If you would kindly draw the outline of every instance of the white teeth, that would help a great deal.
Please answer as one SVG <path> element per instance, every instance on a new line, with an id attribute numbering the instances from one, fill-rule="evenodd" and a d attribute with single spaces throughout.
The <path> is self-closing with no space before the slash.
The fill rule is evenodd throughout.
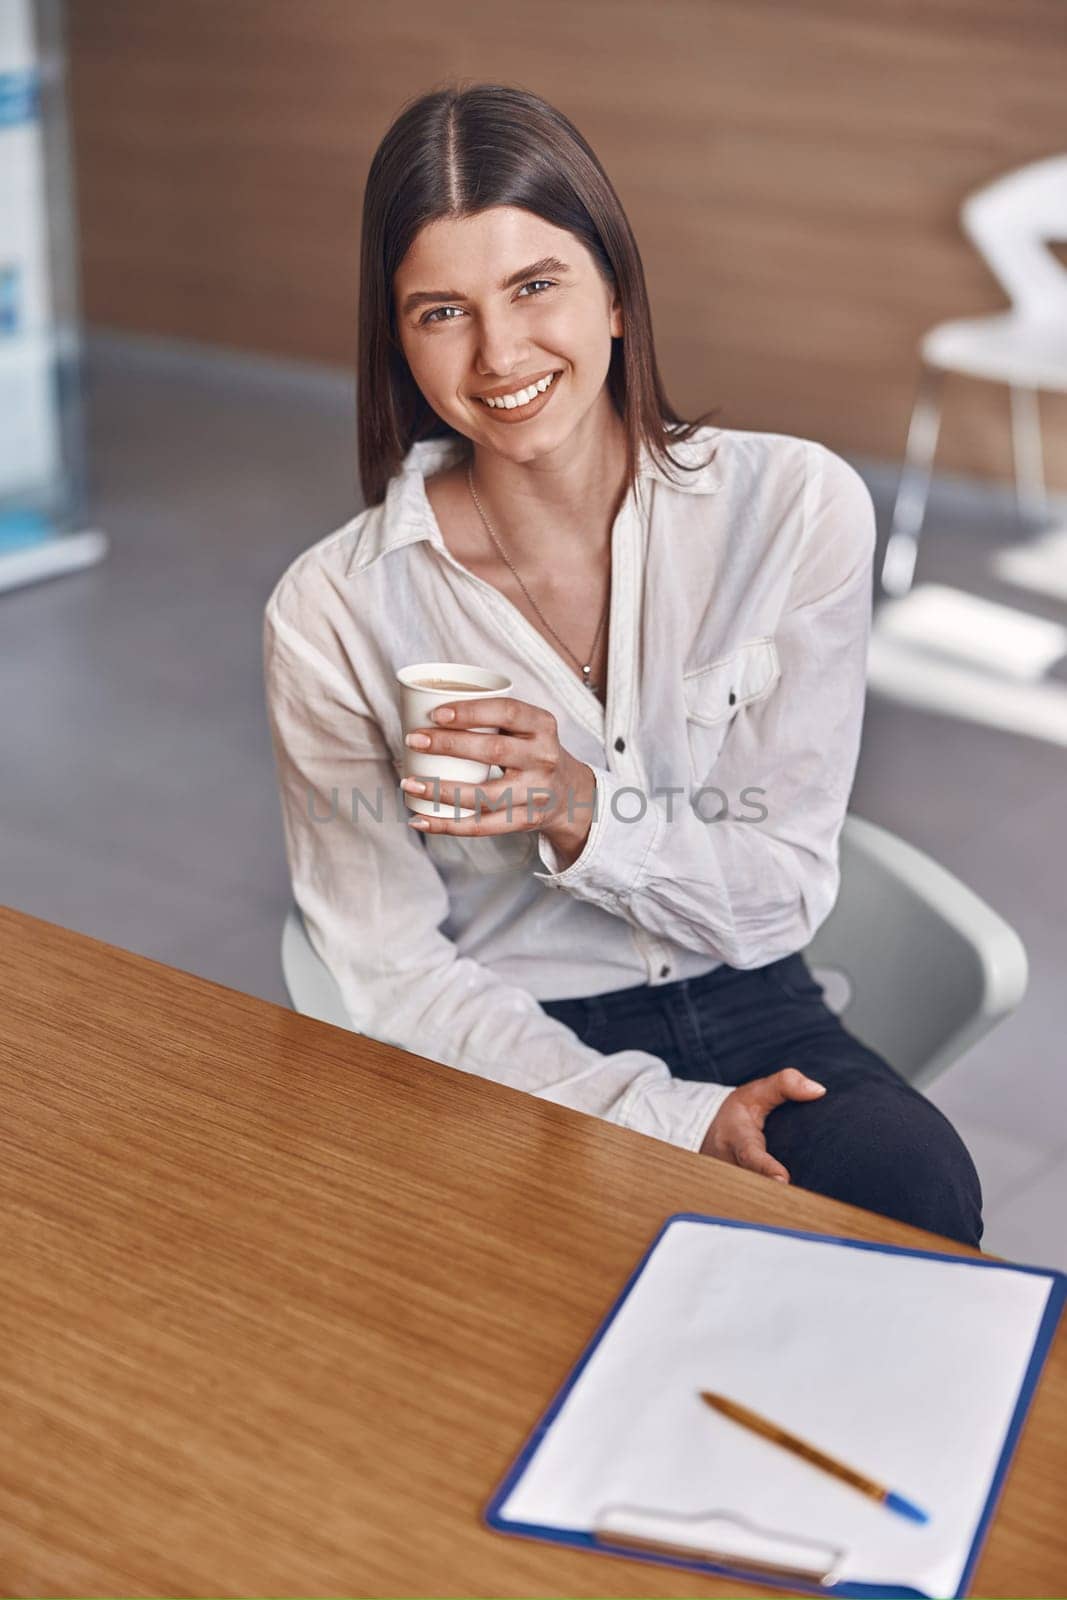
<path id="1" fill-rule="evenodd" d="M 557 374 L 551 374 L 535 384 L 513 394 L 494 399 L 490 398 L 484 402 L 491 407 L 513 409 L 527 404 L 540 393 L 545 392 Z"/>

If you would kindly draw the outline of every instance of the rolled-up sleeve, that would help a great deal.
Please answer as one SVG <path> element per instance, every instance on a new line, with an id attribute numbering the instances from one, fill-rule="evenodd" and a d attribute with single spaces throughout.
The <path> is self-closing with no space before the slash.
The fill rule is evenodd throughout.
<path id="1" fill-rule="evenodd" d="M 737 711 L 709 780 L 729 804 L 648 797 L 642 814 L 635 815 L 631 789 L 605 768 L 596 768 L 597 793 L 594 819 L 580 856 L 562 872 L 549 842 L 539 837 L 543 881 L 603 907 L 647 932 L 742 969 L 760 966 L 805 947 L 834 906 L 839 886 L 838 847 L 858 758 L 864 708 L 875 534 L 874 504 L 862 479 L 845 461 L 817 443 L 807 443 L 803 532 L 788 593 L 773 637 L 781 675 L 769 695 Z M 616 805 L 615 797 L 624 786 L 631 792 Z"/>
<path id="2" fill-rule="evenodd" d="M 353 1028 L 377 1039 L 694 1151 L 730 1090 L 724 1086 L 674 1079 L 664 1061 L 636 1049 L 601 1055 L 543 1010 L 533 995 L 462 955 L 440 929 L 449 912 L 447 891 L 421 840 L 395 812 L 397 778 L 387 747 L 350 671 L 326 657 L 285 620 L 276 590 L 265 614 L 263 643 L 267 706 L 280 792 L 291 885 L 313 947 L 336 981 Z"/>

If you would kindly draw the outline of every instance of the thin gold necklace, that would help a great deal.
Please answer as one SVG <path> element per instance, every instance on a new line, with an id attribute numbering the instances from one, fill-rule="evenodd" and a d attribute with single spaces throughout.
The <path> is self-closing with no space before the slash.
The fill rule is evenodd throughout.
<path id="1" fill-rule="evenodd" d="M 473 501 L 484 525 L 498 551 L 512 572 L 533 609 L 557 642 L 578 667 L 585 685 L 593 694 L 599 694 L 601 687 L 591 682 L 592 662 L 595 657 L 601 634 L 610 609 L 610 580 L 608 594 L 589 654 L 589 662 L 584 665 L 554 630 L 536 602 L 495 533 L 479 500 L 473 484 L 472 466 L 469 462 L 467 469 L 467 480 Z"/>

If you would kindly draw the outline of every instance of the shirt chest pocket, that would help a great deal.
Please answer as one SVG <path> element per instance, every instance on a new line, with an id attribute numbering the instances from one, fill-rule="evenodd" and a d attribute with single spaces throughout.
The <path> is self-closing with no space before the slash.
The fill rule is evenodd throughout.
<path id="1" fill-rule="evenodd" d="M 780 667 L 774 639 L 769 637 L 745 642 L 730 654 L 685 676 L 683 683 L 692 781 L 699 784 L 708 777 L 735 719 L 770 694 L 780 675 Z"/>

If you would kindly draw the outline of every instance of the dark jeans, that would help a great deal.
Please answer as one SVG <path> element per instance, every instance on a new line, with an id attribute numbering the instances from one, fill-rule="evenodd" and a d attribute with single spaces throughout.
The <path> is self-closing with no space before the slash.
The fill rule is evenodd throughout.
<path id="1" fill-rule="evenodd" d="M 590 997 L 541 1003 L 545 1011 L 571 1028 L 583 1041 L 604 1054 L 639 1048 L 664 1060 L 676 1077 L 737 1086 L 794 1065 L 826 1086 L 827 1094 L 816 1102 L 782 1104 L 768 1115 L 764 1132 L 769 1152 L 786 1166 L 793 1184 L 977 1247 L 982 1231 L 980 1182 L 969 1153 L 947 1118 L 883 1059 L 849 1032 L 825 1004 L 822 990 L 799 953 L 757 969 L 740 970 L 722 966 L 703 977 L 655 986 L 643 985 Z"/>

